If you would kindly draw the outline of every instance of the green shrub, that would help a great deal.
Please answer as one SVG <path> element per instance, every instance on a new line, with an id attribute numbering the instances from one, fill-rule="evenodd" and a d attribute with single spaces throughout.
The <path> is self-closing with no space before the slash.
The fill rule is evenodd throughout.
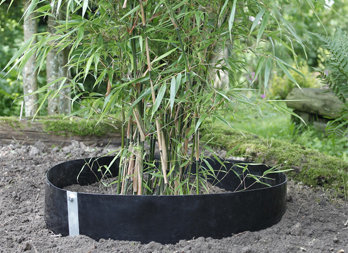
<path id="1" fill-rule="evenodd" d="M 271 86 L 269 92 L 271 98 L 281 99 L 285 99 L 287 96 L 296 85 L 289 77 L 285 75 L 281 76 L 276 73 L 272 77 Z M 303 75 L 293 70 L 289 71 L 292 76 L 296 81 L 298 85 L 302 88 L 309 88 L 320 87 L 320 81 L 316 77 L 314 73 L 310 72 L 308 65 L 302 65 L 299 70 Z"/>
<path id="2" fill-rule="evenodd" d="M 18 98 L 21 96 L 22 92 L 22 88 L 19 81 L 13 76 L 14 72 L 13 74 L 12 72 L 10 76 L 5 76 L 4 72 L 0 72 L 0 116 L 2 116 L 19 115 L 20 107 L 20 102 Z"/>

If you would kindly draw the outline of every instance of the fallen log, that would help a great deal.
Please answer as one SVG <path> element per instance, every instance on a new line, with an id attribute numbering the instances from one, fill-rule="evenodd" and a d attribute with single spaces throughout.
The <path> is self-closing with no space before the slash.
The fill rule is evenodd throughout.
<path id="1" fill-rule="evenodd" d="M 0 117 L 0 144 L 8 144 L 13 141 L 17 141 L 23 144 L 33 144 L 39 140 L 49 146 L 54 145 L 64 146 L 70 144 L 72 140 L 80 141 L 88 145 L 104 146 L 109 144 L 114 145 L 121 145 L 120 125 L 120 121 L 114 120 L 109 122 L 83 119 L 75 117 L 63 118 L 49 118 L 41 117 L 33 120 L 31 119 L 27 119 L 19 120 L 18 118 L 10 117 Z"/>

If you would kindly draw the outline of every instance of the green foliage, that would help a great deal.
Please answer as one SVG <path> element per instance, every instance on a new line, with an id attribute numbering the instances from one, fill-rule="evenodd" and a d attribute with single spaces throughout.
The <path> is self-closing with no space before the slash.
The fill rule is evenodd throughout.
<path id="1" fill-rule="evenodd" d="M 189 194 L 193 192 L 200 193 L 208 172 L 198 170 L 195 174 L 182 174 L 187 167 L 195 163 L 198 167 L 203 157 L 201 152 L 200 131 L 207 118 L 221 119 L 218 109 L 228 103 L 234 103 L 234 98 L 240 98 L 237 94 L 230 94 L 213 86 L 212 70 L 227 71 L 232 80 L 229 86 L 236 87 L 240 84 L 238 77 L 244 70 L 247 63 L 246 52 L 254 54 L 258 61 L 255 77 L 262 79 L 266 88 L 273 66 L 278 66 L 291 79 L 288 69 L 293 68 L 275 54 L 274 45 L 282 45 L 294 53 L 291 46 L 295 41 L 302 46 L 304 45 L 289 22 L 284 19 L 281 10 L 282 1 L 236 1 L 223 0 L 217 1 L 200 0 L 186 1 L 167 0 L 157 1 L 116 1 L 67 0 L 58 2 L 57 11 L 66 11 L 67 19 L 59 21 L 56 34 L 42 33 L 38 35 L 38 41 L 35 45 L 25 44 L 9 64 L 9 66 L 22 68 L 31 53 L 36 53 L 39 70 L 44 68 L 44 60 L 49 50 L 69 50 L 69 67 L 75 71 L 71 81 L 76 95 L 74 102 L 88 93 L 84 86 L 84 80 L 91 74 L 95 79 L 94 86 L 107 85 L 107 94 L 96 93 L 86 95 L 90 98 L 98 100 L 93 114 L 100 114 L 100 121 L 118 108 L 122 119 L 122 136 L 124 140 L 121 151 L 117 155 L 121 157 L 118 193 L 124 194 L 132 186 L 132 194 Z M 55 6 L 47 3 L 36 10 L 37 15 L 56 15 Z M 218 51 L 229 49 L 231 57 L 227 60 L 212 61 Z M 156 144 L 160 152 L 160 168 L 153 167 Z M 46 1 L 32 1 L 27 13 L 35 9 L 36 5 Z M 48 84 L 39 91 L 44 92 L 52 84 Z M 66 80 L 57 80 L 60 85 Z M 250 17 L 255 17 L 255 21 L 250 21 Z M 269 50 L 265 50 L 266 45 L 270 45 Z M 104 103 L 100 111 L 100 101 Z M 144 160 L 148 166 L 144 166 Z"/>
<path id="2" fill-rule="evenodd" d="M 19 21 L 23 11 L 22 8 L 22 4 L 17 1 L 16 2 L 11 10 L 12 11 L 7 10 L 9 3 L 5 3 L 0 6 L 0 54 L 0 116 L 13 115 L 19 115 L 20 102 L 17 98 L 22 94 L 21 80 L 18 76 L 18 72 L 14 71 L 8 74 L 2 71 L 6 65 L 13 55 L 18 49 L 21 46 L 23 38 L 23 30 L 21 25 Z"/>
<path id="3" fill-rule="evenodd" d="M 1 72 L 0 73 L 0 116 L 2 116 L 19 115 L 20 109 L 20 100 L 18 99 L 22 94 L 22 89 L 18 80 L 16 80 L 16 76 L 13 76 L 14 73 L 11 73 L 11 75 L 6 75 L 5 73 Z"/>
<path id="4" fill-rule="evenodd" d="M 312 34 L 322 30 L 322 33 L 327 35 L 332 36 L 337 27 L 347 27 L 348 23 L 348 6 L 345 0 L 328 1 L 324 0 L 311 1 L 294 0 L 284 2 L 284 18 L 292 24 L 298 35 L 304 42 L 306 51 L 298 44 L 294 44 L 293 47 L 299 61 L 306 61 L 311 69 L 320 66 L 320 57 L 318 53 L 318 48 L 320 48 L 322 43 L 320 39 Z M 328 5 L 329 1 L 332 5 Z"/>
<path id="5" fill-rule="evenodd" d="M 323 43 L 322 47 L 323 46 L 329 53 L 325 58 L 324 64 L 325 70 L 321 72 L 321 76 L 320 76 L 324 83 L 328 84 L 333 91 L 334 91 L 338 98 L 344 102 L 346 102 L 348 95 L 348 38 L 348 34 L 338 29 L 333 37 L 325 37 L 317 35 Z"/>
<path id="6" fill-rule="evenodd" d="M 18 49 L 21 46 L 23 38 L 23 30 L 22 26 L 19 22 L 23 13 L 23 7 L 20 1 L 16 1 L 15 4 L 11 10 L 8 10 L 9 5 L 5 3 L 0 6 L 0 36 L 1 40 L 0 47 L 0 70 L 2 70 L 11 58 L 12 56 Z"/>
<path id="7" fill-rule="evenodd" d="M 284 75 L 278 75 L 276 72 L 273 76 L 271 82 L 271 86 L 269 90 L 270 96 L 272 98 L 281 99 L 285 99 L 294 87 L 297 87 L 297 85 L 302 88 L 311 88 L 320 87 L 320 80 L 315 77 L 314 73 L 310 72 L 308 65 L 304 64 L 297 70 L 299 71 L 290 70 L 290 73 L 295 80 L 297 84 L 294 83 L 288 76 Z M 302 73 L 298 73 L 298 71 L 301 72 Z"/>
<path id="8" fill-rule="evenodd" d="M 324 50 L 327 50 L 328 54 L 324 56 L 324 62 L 325 70 L 322 70 L 320 77 L 324 83 L 328 85 L 342 102 L 346 103 L 341 117 L 331 122 L 328 126 L 328 130 L 334 135 L 340 134 L 346 141 L 348 134 L 348 84 L 348 37 L 347 33 L 339 29 L 338 29 L 333 37 L 326 37 L 319 35 L 316 36 L 322 41 Z"/>

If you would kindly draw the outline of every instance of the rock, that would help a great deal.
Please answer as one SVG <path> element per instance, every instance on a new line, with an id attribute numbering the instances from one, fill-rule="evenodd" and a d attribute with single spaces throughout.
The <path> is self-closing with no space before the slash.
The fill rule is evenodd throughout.
<path id="1" fill-rule="evenodd" d="M 293 202 L 293 199 L 291 195 L 288 195 L 287 198 L 287 202 Z"/>
<path id="2" fill-rule="evenodd" d="M 40 150 L 36 147 L 34 146 L 30 146 L 29 155 L 30 156 L 36 156 L 40 154 Z"/>
<path id="3" fill-rule="evenodd" d="M 338 243 L 339 241 L 340 240 L 336 237 L 334 237 L 333 241 L 334 243 Z"/>
<path id="4" fill-rule="evenodd" d="M 156 242 L 151 242 L 147 244 L 144 247 L 145 251 L 148 252 L 153 252 L 158 250 L 162 248 L 162 245 Z"/>
<path id="5" fill-rule="evenodd" d="M 27 242 L 23 248 L 23 251 L 28 251 L 32 249 L 32 245 L 31 244 Z"/>
<path id="6" fill-rule="evenodd" d="M 346 252 L 342 249 L 341 249 L 336 252 L 338 253 L 342 253 Z"/>
<path id="7" fill-rule="evenodd" d="M 339 100 L 332 91 L 328 89 L 312 88 L 306 88 L 298 89 L 300 88 L 295 88 L 288 94 L 286 102 L 287 106 L 299 112 L 304 112 L 310 115 L 317 115 L 321 117 L 331 119 L 335 119 L 341 116 L 341 112 L 344 107 L 344 103 Z M 310 121 L 310 119 L 307 120 Z"/>
<path id="8" fill-rule="evenodd" d="M 252 253 L 253 252 L 250 246 L 246 246 L 242 248 L 241 251 L 243 253 Z"/>
<path id="9" fill-rule="evenodd" d="M 298 222 L 290 228 L 290 234 L 295 235 L 301 235 L 302 227 L 301 223 Z"/>
<path id="10" fill-rule="evenodd" d="M 51 153 L 56 153 L 60 150 L 59 149 L 58 147 L 54 147 L 51 151 Z"/>
<path id="11" fill-rule="evenodd" d="M 43 142 L 39 140 L 40 141 L 35 142 L 34 146 L 41 152 L 45 152 L 46 148 L 46 146 Z"/>
<path id="12" fill-rule="evenodd" d="M 87 146 L 82 142 L 79 143 L 81 149 L 86 150 Z"/>
<path id="13" fill-rule="evenodd" d="M 72 148 L 70 144 L 69 146 L 66 146 L 62 148 L 62 152 L 66 154 L 71 152 Z"/>
<path id="14" fill-rule="evenodd" d="M 71 147 L 76 149 L 80 148 L 80 142 L 76 141 L 77 140 L 72 140 L 71 143 L 70 147 L 71 145 Z"/>

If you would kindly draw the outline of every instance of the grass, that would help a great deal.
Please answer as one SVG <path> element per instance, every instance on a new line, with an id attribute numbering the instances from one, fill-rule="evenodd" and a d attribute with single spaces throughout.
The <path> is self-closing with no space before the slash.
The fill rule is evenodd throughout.
<path id="1" fill-rule="evenodd" d="M 338 134 L 332 133 L 329 134 L 316 129 L 311 126 L 297 126 L 291 122 L 291 113 L 284 113 L 283 109 L 275 108 L 270 104 L 261 100 L 256 102 L 259 106 L 259 110 L 251 109 L 246 104 L 241 104 L 228 111 L 233 113 L 225 114 L 225 118 L 229 121 L 235 130 L 241 130 L 252 133 L 270 140 L 273 139 L 282 140 L 301 145 L 301 146 L 315 150 L 328 155 L 335 156 L 347 162 L 348 162 L 348 142 L 347 137 Z M 280 107 L 285 108 L 285 104 L 282 102 L 277 102 Z"/>

